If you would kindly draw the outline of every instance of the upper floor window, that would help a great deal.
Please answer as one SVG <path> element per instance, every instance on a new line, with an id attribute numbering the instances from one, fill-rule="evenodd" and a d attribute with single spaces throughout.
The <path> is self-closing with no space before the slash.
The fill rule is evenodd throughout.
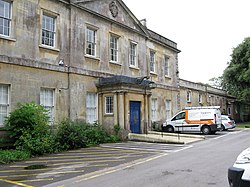
<path id="1" fill-rule="evenodd" d="M 86 53 L 87 55 L 96 56 L 96 30 L 91 28 L 87 28 L 86 37 Z"/>
<path id="2" fill-rule="evenodd" d="M 164 72 L 165 76 L 169 76 L 169 57 L 165 56 L 164 57 Z"/>
<path id="3" fill-rule="evenodd" d="M 112 35 L 110 37 L 110 61 L 114 62 L 118 62 L 118 39 L 120 38 L 116 37 L 118 36 Z"/>
<path id="4" fill-rule="evenodd" d="M 7 118 L 9 107 L 9 87 L 8 85 L 4 85 L 0 84 L 0 126 L 3 126 L 6 116 Z"/>
<path id="5" fill-rule="evenodd" d="M 155 72 L 155 52 L 151 50 L 150 53 L 150 72 Z"/>
<path id="6" fill-rule="evenodd" d="M 109 96 L 105 97 L 105 113 L 108 114 L 113 114 L 113 96 Z"/>
<path id="7" fill-rule="evenodd" d="M 199 94 L 199 103 L 202 103 L 202 94 Z"/>
<path id="8" fill-rule="evenodd" d="M 56 18 L 48 15 L 43 15 L 42 20 L 42 44 L 50 47 L 55 47 L 56 30 L 55 26 Z"/>
<path id="9" fill-rule="evenodd" d="M 2 0 L 0 0 L 0 35 L 6 36 L 10 36 L 11 20 L 11 5 L 10 1 Z"/>
<path id="10" fill-rule="evenodd" d="M 191 91 L 187 91 L 187 102 L 191 102 Z"/>
<path id="11" fill-rule="evenodd" d="M 54 89 L 52 89 L 42 88 L 40 92 L 40 105 L 45 106 L 43 107 L 47 110 L 47 114 L 49 117 L 50 122 L 51 124 L 54 120 Z"/>
<path id="12" fill-rule="evenodd" d="M 129 55 L 129 65 L 133 67 L 137 67 L 137 44 L 133 42 L 130 42 Z"/>

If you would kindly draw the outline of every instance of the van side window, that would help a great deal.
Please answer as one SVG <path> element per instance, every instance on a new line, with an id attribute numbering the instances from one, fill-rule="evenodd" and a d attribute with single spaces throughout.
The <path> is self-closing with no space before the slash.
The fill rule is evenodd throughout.
<path id="1" fill-rule="evenodd" d="M 179 114 L 172 119 L 172 121 L 183 119 L 185 119 L 185 112 L 183 112 Z"/>

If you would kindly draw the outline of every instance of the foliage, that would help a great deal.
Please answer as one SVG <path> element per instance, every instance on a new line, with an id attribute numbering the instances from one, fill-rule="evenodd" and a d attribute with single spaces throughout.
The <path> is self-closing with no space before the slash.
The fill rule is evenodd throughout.
<path id="1" fill-rule="evenodd" d="M 30 151 L 31 155 L 41 155 L 47 153 L 53 152 L 54 139 L 50 130 L 49 119 L 43 106 L 37 105 L 33 102 L 31 103 L 19 104 L 16 110 L 10 113 L 9 117 L 7 118 L 6 123 L 7 128 L 11 131 L 9 136 L 14 139 L 15 143 L 14 144 L 17 149 Z"/>
<path id="2" fill-rule="evenodd" d="M 25 160 L 31 157 L 30 152 L 21 150 L 0 150 L 0 164 L 5 164 L 15 161 Z"/>
<path id="3" fill-rule="evenodd" d="M 241 101 L 248 103 L 250 102 L 250 50 L 250 37 L 248 37 L 240 44 L 235 48 L 234 47 L 233 52 L 231 55 L 232 58 L 228 66 L 224 71 L 223 76 L 223 87 L 231 94 L 235 96 Z"/>
<path id="4" fill-rule="evenodd" d="M 239 128 L 250 128 L 250 124 L 237 124 L 236 127 Z"/>
<path id="5" fill-rule="evenodd" d="M 209 85 L 213 87 L 218 89 L 222 89 L 223 85 L 222 86 L 223 82 L 223 76 L 218 76 L 220 77 L 216 77 L 209 79 Z"/>
<path id="6" fill-rule="evenodd" d="M 92 125 L 82 121 L 78 121 L 64 120 L 59 125 L 57 131 L 57 137 L 56 139 L 58 143 L 61 147 L 61 149 L 66 150 L 80 148 L 92 145 L 97 145 L 101 143 L 107 142 L 110 138 L 101 125 L 97 124 Z"/>

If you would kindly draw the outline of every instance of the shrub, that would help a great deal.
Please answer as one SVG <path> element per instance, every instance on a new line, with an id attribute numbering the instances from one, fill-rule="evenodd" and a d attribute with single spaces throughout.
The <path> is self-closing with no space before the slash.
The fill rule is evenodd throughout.
<path id="1" fill-rule="evenodd" d="M 107 142 L 109 138 L 107 134 L 101 125 L 96 124 L 92 125 L 82 121 L 78 121 L 64 120 L 58 126 L 56 138 L 61 148 L 65 150 L 72 149 L 80 148 L 93 145 L 97 145 L 101 143 Z"/>
<path id="2" fill-rule="evenodd" d="M 0 162 L 1 164 L 5 164 L 15 161 L 25 160 L 31 157 L 30 152 L 21 150 L 0 150 Z"/>
<path id="3" fill-rule="evenodd" d="M 50 129 L 49 122 L 49 118 L 46 113 L 46 111 L 43 106 L 37 105 L 33 102 L 31 103 L 19 104 L 16 110 L 10 113 L 10 114 L 6 121 L 7 128 L 11 131 L 9 136 L 14 139 L 15 143 L 14 144 L 17 148 L 17 149 L 30 151 L 31 155 L 41 155 L 47 153 L 53 152 L 53 148 L 54 140 Z"/>

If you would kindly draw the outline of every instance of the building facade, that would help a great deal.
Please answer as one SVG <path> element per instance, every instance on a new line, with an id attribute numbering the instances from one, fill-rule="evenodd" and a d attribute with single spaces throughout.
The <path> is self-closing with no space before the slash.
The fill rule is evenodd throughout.
<path id="1" fill-rule="evenodd" d="M 143 133 L 150 129 L 152 122 L 162 122 L 178 111 L 186 104 L 182 98 L 185 89 L 190 89 L 194 93 L 207 94 L 208 86 L 205 91 L 181 85 L 178 73 L 178 56 L 179 50 L 176 43 L 147 28 L 145 20 L 139 21 L 121 0 L 0 0 L 0 126 L 4 127 L 4 120 L 7 115 L 16 108 L 17 104 L 33 101 L 44 106 L 48 111 L 52 126 L 61 120 L 67 118 L 74 120 L 84 120 L 90 123 L 97 122 L 111 129 L 117 124 L 124 130 L 128 132 Z M 211 95 L 220 95 L 217 89 L 214 94 L 211 89 Z M 206 100 L 205 104 L 215 102 Z M 227 95 L 220 96 L 226 99 Z"/>

